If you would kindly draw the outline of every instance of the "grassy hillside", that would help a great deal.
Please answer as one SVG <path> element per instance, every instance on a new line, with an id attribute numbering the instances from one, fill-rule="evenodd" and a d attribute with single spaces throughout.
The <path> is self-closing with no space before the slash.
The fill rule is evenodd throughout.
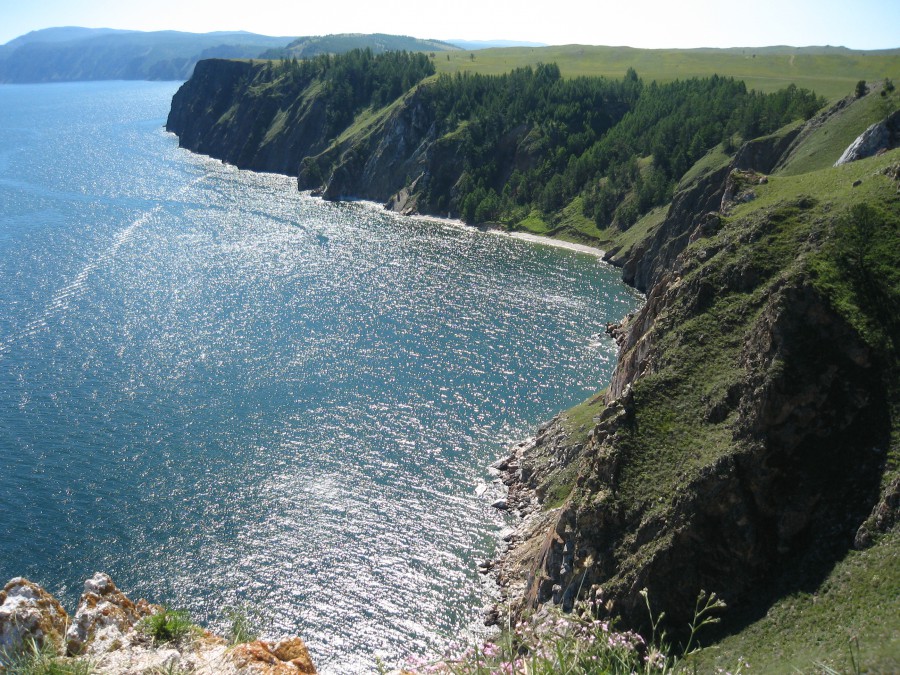
<path id="1" fill-rule="evenodd" d="M 835 672 L 900 672 L 900 627 L 896 618 L 900 615 L 900 569 L 897 552 L 900 548 L 900 534 L 888 534 L 875 547 L 862 551 L 852 551 L 832 569 L 819 587 L 791 593 L 771 606 L 763 617 L 753 622 L 738 633 L 727 637 L 698 655 L 694 661 L 701 672 L 732 666 L 742 657 L 750 664 L 753 672 L 777 673 L 824 672 L 830 667 Z"/>
<path id="2" fill-rule="evenodd" d="M 858 80 L 880 81 L 885 78 L 900 79 L 900 55 L 896 51 L 871 53 L 847 50 L 810 50 L 787 48 L 740 49 L 724 50 L 703 49 L 689 50 L 664 49 L 654 50 L 623 47 L 569 45 L 538 48 L 513 48 L 467 51 L 436 55 L 435 64 L 439 72 L 474 72 L 489 74 L 508 72 L 513 68 L 540 63 L 557 63 L 565 77 L 590 76 L 623 77 L 630 66 L 646 81 L 668 82 L 677 79 L 710 76 L 714 74 L 731 76 L 745 81 L 750 88 L 771 92 L 793 83 L 800 87 L 811 89 L 830 99 L 836 99 L 851 93 Z"/>

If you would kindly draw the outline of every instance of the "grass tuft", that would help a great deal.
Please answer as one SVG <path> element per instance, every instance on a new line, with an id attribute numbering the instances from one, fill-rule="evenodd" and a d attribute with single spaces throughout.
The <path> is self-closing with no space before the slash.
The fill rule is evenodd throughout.
<path id="1" fill-rule="evenodd" d="M 259 639 L 259 632 L 256 625 L 256 618 L 255 613 L 245 607 L 226 608 L 226 615 L 230 622 L 228 638 L 229 642 L 232 646 L 253 641 Z"/>
<path id="2" fill-rule="evenodd" d="M 24 650 L 15 653 L 4 651 L 0 652 L 0 671 L 5 675 L 90 675 L 95 672 L 90 662 L 82 658 L 75 659 L 59 657 L 51 645 L 45 644 L 40 648 L 32 638 L 25 646 Z"/>
<path id="3" fill-rule="evenodd" d="M 136 626 L 138 631 L 151 639 L 154 645 L 166 643 L 178 643 L 197 632 L 198 628 L 190 619 L 188 613 L 184 610 L 171 610 L 164 607 L 161 611 L 140 620 Z"/>

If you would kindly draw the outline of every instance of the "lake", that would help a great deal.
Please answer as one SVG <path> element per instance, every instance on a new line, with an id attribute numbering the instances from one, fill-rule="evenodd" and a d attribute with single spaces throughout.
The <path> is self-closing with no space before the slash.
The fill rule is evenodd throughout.
<path id="1" fill-rule="evenodd" d="M 301 634 L 322 673 L 366 671 L 378 656 L 395 666 L 408 656 L 435 656 L 452 640 L 476 634 L 492 590 L 476 565 L 496 552 L 504 518 L 489 506 L 498 489 L 477 495 L 478 486 L 491 480 L 486 468 L 510 443 L 530 434 L 536 425 L 607 385 L 616 351 L 602 327 L 639 306 L 641 298 L 595 257 L 440 222 L 399 217 L 360 203 L 331 204 L 298 192 L 289 177 L 246 172 L 185 151 L 162 129 L 176 83 L 103 82 L 0 87 L 0 583 L 19 574 L 47 587 L 73 612 L 85 578 L 105 570 L 128 595 L 189 610 L 194 619 L 217 630 L 227 627 L 226 607 L 245 607 L 267 636 Z"/>

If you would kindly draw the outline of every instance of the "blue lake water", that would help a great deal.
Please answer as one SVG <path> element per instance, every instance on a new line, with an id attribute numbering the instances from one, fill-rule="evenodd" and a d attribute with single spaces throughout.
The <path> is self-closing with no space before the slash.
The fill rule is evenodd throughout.
<path id="1" fill-rule="evenodd" d="M 0 86 L 0 580 L 23 574 L 58 594 L 72 612 L 85 578 L 102 569 L 129 595 L 188 609 L 194 618 L 215 628 L 227 624 L 223 607 L 249 605 L 268 636 L 300 633 L 324 673 L 369 669 L 376 655 L 398 666 L 406 656 L 437 654 L 450 640 L 477 628 L 489 588 L 475 566 L 495 551 L 502 520 L 476 492 L 490 462 L 540 422 L 605 386 L 614 364 L 614 343 L 596 334 L 639 304 L 639 298 L 620 283 L 618 273 L 592 257 L 441 223 L 395 217 L 362 204 L 328 204 L 301 194 L 287 177 L 243 172 L 177 148 L 177 139 L 162 129 L 176 83 L 112 83 Z"/>

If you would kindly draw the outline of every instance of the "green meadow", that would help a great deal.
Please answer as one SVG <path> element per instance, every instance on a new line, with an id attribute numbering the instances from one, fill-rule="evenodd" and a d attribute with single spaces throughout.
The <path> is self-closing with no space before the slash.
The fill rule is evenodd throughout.
<path id="1" fill-rule="evenodd" d="M 865 52 L 831 48 L 691 49 L 640 49 L 625 47 L 568 45 L 537 48 L 510 48 L 436 53 L 434 61 L 439 73 L 473 72 L 485 74 L 497 74 L 507 72 L 515 68 L 540 63 L 557 63 L 565 77 L 594 76 L 621 78 L 631 66 L 644 81 L 669 82 L 675 80 L 719 74 L 742 80 L 751 88 L 766 92 L 775 91 L 792 83 L 813 90 L 829 99 L 838 99 L 853 92 L 855 84 L 861 79 L 874 82 L 885 78 L 900 79 L 900 50 Z"/>

